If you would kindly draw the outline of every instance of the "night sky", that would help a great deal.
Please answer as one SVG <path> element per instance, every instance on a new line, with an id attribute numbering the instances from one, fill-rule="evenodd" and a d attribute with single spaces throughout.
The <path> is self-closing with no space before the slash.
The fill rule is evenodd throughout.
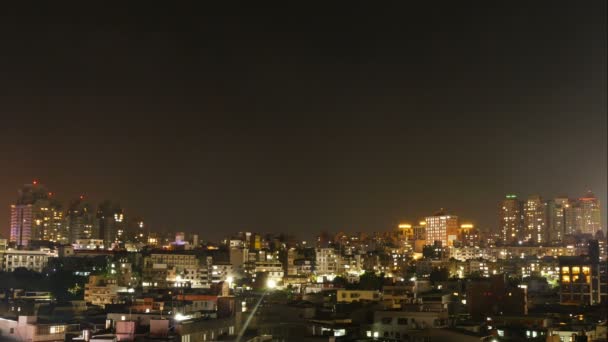
<path id="1" fill-rule="evenodd" d="M 590 188 L 602 199 L 604 227 L 607 213 L 606 1 L 584 1 L 561 7 L 552 2 L 523 2 L 481 3 L 467 8 L 455 3 L 426 8 L 375 2 L 345 2 L 340 5 L 259 7 L 259 1 L 238 7 L 189 7 L 168 2 L 166 7 L 63 7 L 54 2 L 27 8 L 3 8 L 0 15 L 0 203 L 0 231 L 7 236 L 10 207 L 21 185 L 37 178 L 65 202 L 83 193 L 95 203 L 105 198 L 119 201 L 128 215 L 143 215 L 151 229 L 198 231 L 203 239 L 216 239 L 236 231 L 286 232 L 309 238 L 319 231 L 385 231 L 401 220 L 414 221 L 443 207 L 485 229 L 497 226 L 497 203 L 506 193 L 581 196 Z"/>

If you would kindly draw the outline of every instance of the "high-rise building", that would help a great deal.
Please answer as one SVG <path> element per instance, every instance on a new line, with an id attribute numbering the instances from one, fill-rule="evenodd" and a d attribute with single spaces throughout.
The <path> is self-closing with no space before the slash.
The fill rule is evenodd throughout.
<path id="1" fill-rule="evenodd" d="M 73 243 L 81 239 L 98 239 L 99 235 L 97 231 L 97 226 L 95 220 L 95 214 L 90 204 L 84 201 L 84 196 L 82 196 L 71 202 L 66 215 L 66 225 L 70 234 L 70 241 Z"/>
<path id="2" fill-rule="evenodd" d="M 68 243 L 68 234 L 65 226 L 63 214 L 61 207 L 58 201 L 54 200 L 51 193 L 42 185 L 35 181 L 33 183 L 24 185 L 19 191 L 19 195 L 15 204 L 11 205 L 11 218 L 10 241 L 17 245 L 28 246 L 32 240 L 43 240 L 61 243 Z"/>
<path id="3" fill-rule="evenodd" d="M 413 226 L 410 224 L 406 223 L 402 223 L 398 225 L 398 236 L 404 240 L 412 240 L 413 238 L 414 231 L 413 230 Z"/>
<path id="4" fill-rule="evenodd" d="M 10 242 L 12 242 L 19 246 L 28 246 L 31 240 L 32 232 L 32 214 L 33 208 L 32 204 L 13 204 L 11 207 L 11 215 L 10 238 Z"/>
<path id="5" fill-rule="evenodd" d="M 97 222 L 100 238 L 104 240 L 104 245 L 107 249 L 114 243 L 121 242 L 124 234 L 124 215 L 122 209 L 118 204 L 107 201 L 103 201 L 99 206 L 97 212 Z"/>
<path id="6" fill-rule="evenodd" d="M 566 234 L 566 210 L 569 206 L 569 200 L 566 196 L 561 196 L 556 198 L 552 200 L 547 201 L 547 216 L 548 234 L 548 238 L 550 242 L 561 241 Z"/>
<path id="7" fill-rule="evenodd" d="M 516 195 L 508 194 L 499 206 L 499 233 L 503 241 L 508 243 L 517 241 L 522 239 L 524 235 L 522 227 L 522 203 L 518 200 Z"/>
<path id="8" fill-rule="evenodd" d="M 413 226 L 413 239 L 416 240 L 426 240 L 426 222 L 421 220 L 418 224 Z"/>
<path id="9" fill-rule="evenodd" d="M 546 243 L 548 239 L 547 230 L 547 225 L 546 204 L 539 195 L 530 195 L 524 204 L 524 223 L 525 233 L 524 240 L 539 243 Z"/>
<path id="10" fill-rule="evenodd" d="M 428 245 L 432 245 L 439 241 L 443 247 L 452 246 L 454 241 L 458 239 L 458 229 L 459 231 L 458 217 L 453 215 L 448 215 L 442 209 L 441 211 L 432 216 L 426 217 L 425 221 L 426 223 L 425 229 L 427 238 L 426 243 Z"/>
<path id="11" fill-rule="evenodd" d="M 480 242 L 480 236 L 479 231 L 475 228 L 473 224 L 469 223 L 465 223 L 460 225 L 460 227 L 458 239 L 462 247 L 463 246 L 468 246 L 472 247 L 479 246 Z"/>
<path id="12" fill-rule="evenodd" d="M 565 219 L 565 225 L 564 229 L 565 235 L 572 234 L 594 234 L 599 230 L 601 230 L 601 209 L 599 201 L 592 192 L 588 192 L 585 196 L 580 198 L 577 200 L 570 200 L 568 204 L 565 207 L 564 213 Z"/>
<path id="13" fill-rule="evenodd" d="M 599 201 L 591 191 L 588 191 L 585 196 L 578 199 L 579 204 L 580 204 L 582 220 L 581 224 L 580 231 L 585 234 L 595 234 L 599 230 L 601 230 L 601 222 L 600 205 Z"/>
<path id="14" fill-rule="evenodd" d="M 69 242 L 69 232 L 66 225 L 62 206 L 59 202 L 53 199 L 49 198 L 50 199 L 40 203 L 45 206 L 41 206 L 41 214 L 39 219 L 41 223 L 41 227 L 37 231 L 39 232 L 36 240 L 44 240 L 64 244 Z M 40 222 L 35 217 L 35 223 Z"/>
<path id="15" fill-rule="evenodd" d="M 126 230 L 126 240 L 132 242 L 145 243 L 147 240 L 147 235 L 145 228 L 145 224 L 143 218 L 139 217 L 130 217 L 127 221 Z"/>
<path id="16" fill-rule="evenodd" d="M 565 210 L 565 235 L 569 235 L 579 233 L 582 226 L 583 217 L 582 214 L 582 209 L 578 201 L 570 201 Z"/>

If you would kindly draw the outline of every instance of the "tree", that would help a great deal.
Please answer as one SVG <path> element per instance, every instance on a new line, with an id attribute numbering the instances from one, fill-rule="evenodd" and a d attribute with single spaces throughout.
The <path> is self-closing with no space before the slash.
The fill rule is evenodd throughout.
<path id="1" fill-rule="evenodd" d="M 348 282 L 347 279 L 341 276 L 336 276 L 333 280 L 332 282 L 334 287 L 339 288 L 345 288 L 348 286 Z"/>
<path id="2" fill-rule="evenodd" d="M 423 247 L 423 257 L 433 259 L 437 257 L 436 254 L 435 247 L 430 245 L 427 245 Z"/>
<path id="3" fill-rule="evenodd" d="M 384 273 L 377 275 L 372 272 L 366 272 L 360 276 L 359 283 L 357 286 L 358 289 L 363 290 L 381 290 L 384 282 Z"/>
<path id="4" fill-rule="evenodd" d="M 446 281 L 448 280 L 449 274 L 447 268 L 434 268 L 431 272 L 429 278 L 431 282 Z"/>

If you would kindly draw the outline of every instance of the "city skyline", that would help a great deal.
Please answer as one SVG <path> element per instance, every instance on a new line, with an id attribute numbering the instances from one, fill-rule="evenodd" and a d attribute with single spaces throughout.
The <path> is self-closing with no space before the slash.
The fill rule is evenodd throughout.
<path id="1" fill-rule="evenodd" d="M 335 229 L 320 230 L 329 233 L 374 233 L 405 228 L 409 230 L 424 223 L 428 235 L 446 246 L 452 246 L 452 241 L 461 239 L 460 227 L 474 228 L 478 231 L 493 234 L 504 243 L 532 242 L 542 244 L 560 242 L 568 235 L 583 233 L 593 235 L 600 230 L 605 233 L 605 229 L 602 225 L 602 205 L 600 200 L 590 190 L 584 196 L 569 197 L 563 193 L 555 198 L 545 198 L 535 193 L 520 198 L 514 194 L 506 194 L 502 200 L 498 201 L 497 224 L 489 229 L 477 225 L 475 218 L 459 218 L 457 213 L 447 211 L 443 208 L 431 214 L 425 214 L 402 219 L 390 226 L 371 231 L 360 230 L 354 231 Z M 30 240 L 46 240 L 61 244 L 76 243 L 78 239 L 100 239 L 108 246 L 113 242 L 124 242 L 125 234 L 134 234 L 136 230 L 143 232 L 145 219 L 135 213 L 129 213 L 118 201 L 105 199 L 95 203 L 83 194 L 64 203 L 39 180 L 33 180 L 31 184 L 24 184 L 18 191 L 18 195 L 10 206 L 10 227 L 7 237 L 12 243 L 27 246 Z M 171 229 L 159 229 L 146 223 L 145 228 L 146 234 L 186 231 L 190 233 L 199 234 L 199 230 L 182 227 Z M 314 231 L 312 236 L 288 233 L 304 240 L 314 241 L 318 233 Z M 235 234 L 243 230 L 222 230 L 222 234 L 228 233 Z M 281 233 L 283 231 L 251 230 L 266 233 Z M 203 235 L 203 240 L 212 241 L 219 239 Z M 411 230 L 408 235 L 414 234 Z"/>
<path id="2" fill-rule="evenodd" d="M 608 43 L 607 0 L 575 3 L 513 2 L 334 2 L 228 3 L 224 2 L 6 3 L 0 14 L 0 312 L 0 341 L 303 341 L 409 341 L 606 341 L 608 337 Z"/>

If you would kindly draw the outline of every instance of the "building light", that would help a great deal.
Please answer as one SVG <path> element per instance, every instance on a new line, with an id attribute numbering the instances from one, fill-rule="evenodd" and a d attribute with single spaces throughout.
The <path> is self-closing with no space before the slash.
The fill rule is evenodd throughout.
<path id="1" fill-rule="evenodd" d="M 181 321 L 192 318 L 188 315 L 184 315 L 180 313 L 176 313 L 174 317 L 175 320 L 177 321 Z"/>

